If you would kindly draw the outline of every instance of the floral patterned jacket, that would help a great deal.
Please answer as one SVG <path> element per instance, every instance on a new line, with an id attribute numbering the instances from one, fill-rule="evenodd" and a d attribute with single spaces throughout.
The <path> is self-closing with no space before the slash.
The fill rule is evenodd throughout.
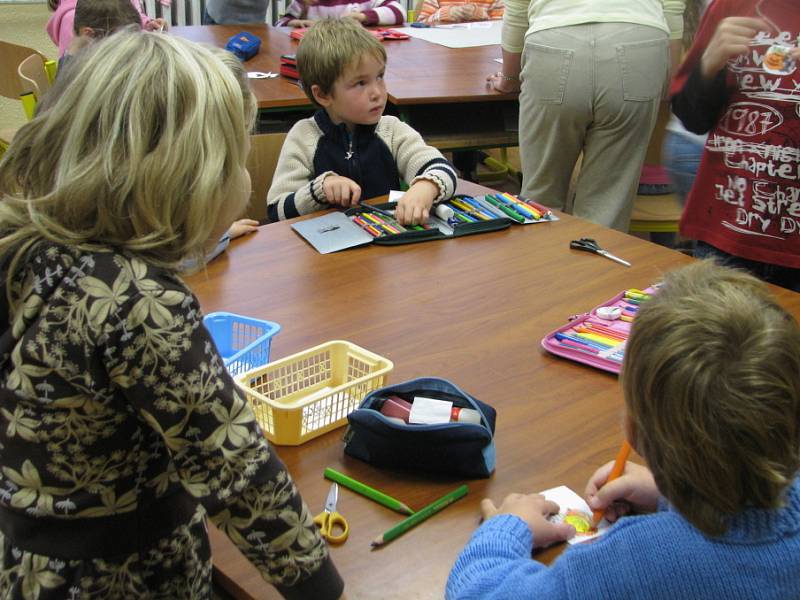
<path id="1" fill-rule="evenodd" d="M 202 323 L 198 301 L 175 274 L 112 251 L 82 251 L 40 241 L 11 282 L 10 298 L 0 295 L 0 598 L 203 598 L 211 595 L 211 569 L 205 515 L 226 533 L 263 575 L 287 597 L 338 597 L 343 585 L 306 507 L 285 467 L 262 435 L 249 406 L 236 389 Z"/>

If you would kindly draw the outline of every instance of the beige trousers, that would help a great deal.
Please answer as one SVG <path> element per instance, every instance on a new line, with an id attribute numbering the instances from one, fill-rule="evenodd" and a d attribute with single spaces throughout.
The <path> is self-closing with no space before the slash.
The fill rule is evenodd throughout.
<path id="1" fill-rule="evenodd" d="M 521 162 L 523 173 L 522 196 L 561 210 L 565 209 L 573 167 L 583 151 L 582 167 L 576 183 L 573 215 L 627 232 L 641 168 L 667 82 L 669 66 L 669 47 L 666 33 L 654 28 L 626 23 L 591 23 L 536 32 L 527 36 L 522 58 L 519 133 Z"/>

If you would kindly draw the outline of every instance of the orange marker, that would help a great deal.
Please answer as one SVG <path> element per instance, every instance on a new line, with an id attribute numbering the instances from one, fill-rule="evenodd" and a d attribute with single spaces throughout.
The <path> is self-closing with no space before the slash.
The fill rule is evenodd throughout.
<path id="1" fill-rule="evenodd" d="M 626 462 L 632 448 L 626 439 L 622 444 L 610 473 L 606 481 L 607 484 L 621 476 L 624 470 Z M 593 516 L 593 526 L 595 526 L 602 520 L 605 510 L 599 509 L 594 511 Z"/>

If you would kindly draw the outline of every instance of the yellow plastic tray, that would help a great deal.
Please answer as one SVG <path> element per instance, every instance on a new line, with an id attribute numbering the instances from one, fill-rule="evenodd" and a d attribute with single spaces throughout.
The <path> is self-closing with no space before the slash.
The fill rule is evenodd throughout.
<path id="1" fill-rule="evenodd" d="M 235 381 L 244 391 L 267 438 L 276 445 L 298 445 L 345 424 L 348 413 L 354 410 L 368 393 L 385 385 L 386 374 L 394 367 L 391 361 L 347 341 L 334 340 L 267 364 L 237 376 Z"/>

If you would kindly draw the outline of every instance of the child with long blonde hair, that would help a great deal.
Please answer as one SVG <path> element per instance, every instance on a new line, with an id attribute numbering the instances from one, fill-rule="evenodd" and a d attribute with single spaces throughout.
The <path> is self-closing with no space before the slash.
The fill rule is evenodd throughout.
<path id="1" fill-rule="evenodd" d="M 255 103 L 240 63 L 231 55 L 167 35 L 118 33 L 83 50 L 43 102 L 36 117 L 21 128 L 0 164 L 0 272 L 6 285 L 0 296 L 0 594 L 4 598 L 207 598 L 211 596 L 211 560 L 205 521 L 207 517 L 234 541 L 265 578 L 289 598 L 337 598 L 344 586 L 289 474 L 260 431 L 250 407 L 237 390 L 204 326 L 198 301 L 175 272 L 187 258 L 200 261 L 249 200 L 250 184 L 245 164 Z"/>

